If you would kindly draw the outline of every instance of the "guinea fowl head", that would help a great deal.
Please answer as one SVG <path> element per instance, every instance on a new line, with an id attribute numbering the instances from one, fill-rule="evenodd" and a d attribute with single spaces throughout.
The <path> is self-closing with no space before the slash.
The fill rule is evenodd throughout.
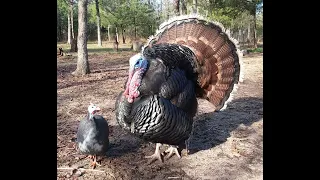
<path id="1" fill-rule="evenodd" d="M 94 104 L 90 102 L 90 105 L 88 106 L 89 118 L 90 120 L 96 112 L 100 111 L 100 108 Z"/>
<path id="2" fill-rule="evenodd" d="M 130 58 L 129 63 L 130 64 L 129 71 L 129 77 L 127 82 L 125 92 L 124 90 L 124 95 L 127 99 L 129 103 L 132 103 L 136 97 L 137 98 L 140 94 L 140 91 L 139 93 L 138 88 L 139 87 L 141 83 L 142 77 L 144 73 L 147 69 L 148 65 L 148 61 L 145 59 L 141 53 L 138 53 Z"/>

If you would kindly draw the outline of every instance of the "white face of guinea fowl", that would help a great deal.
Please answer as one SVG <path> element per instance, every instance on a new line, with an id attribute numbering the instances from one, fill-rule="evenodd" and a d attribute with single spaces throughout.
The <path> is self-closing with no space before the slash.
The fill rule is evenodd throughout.
<path id="1" fill-rule="evenodd" d="M 88 105 L 88 110 L 90 114 L 94 114 L 99 111 L 100 111 L 100 108 L 94 104 L 92 103 L 90 103 L 89 107 Z"/>

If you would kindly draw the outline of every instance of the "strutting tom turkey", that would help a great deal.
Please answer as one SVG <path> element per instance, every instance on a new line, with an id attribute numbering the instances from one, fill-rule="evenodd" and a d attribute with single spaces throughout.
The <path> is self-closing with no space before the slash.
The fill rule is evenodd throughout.
<path id="1" fill-rule="evenodd" d="M 156 149 L 154 155 L 145 157 L 163 161 L 163 155 L 159 149 L 162 144 L 167 144 L 171 146 L 165 151 L 170 158 L 174 153 L 180 158 L 180 151 L 191 134 L 192 129 L 193 119 L 197 110 L 197 97 L 206 99 L 214 105 L 216 111 L 222 110 L 230 99 L 240 79 L 240 55 L 236 41 L 231 38 L 224 31 L 223 26 L 216 22 L 208 21 L 197 15 L 189 15 L 176 17 L 160 25 L 160 27 L 155 36 L 150 37 L 146 45 L 142 48 L 142 52 L 137 54 L 130 58 L 129 63 L 129 74 L 124 91 L 120 92 L 116 102 L 116 119 L 120 126 L 141 138 L 150 142 L 156 143 Z"/>

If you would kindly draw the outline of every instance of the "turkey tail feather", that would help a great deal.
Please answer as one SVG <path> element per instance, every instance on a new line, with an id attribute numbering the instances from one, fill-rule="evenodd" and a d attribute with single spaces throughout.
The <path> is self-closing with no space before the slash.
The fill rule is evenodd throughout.
<path id="1" fill-rule="evenodd" d="M 146 44 L 142 49 L 142 53 L 146 47 L 151 47 L 156 44 L 178 44 L 189 48 L 197 58 L 194 58 L 198 76 L 197 82 L 198 84 L 197 93 L 199 96 L 208 100 L 214 105 L 216 111 L 224 109 L 228 102 L 232 100 L 232 94 L 236 91 L 238 82 L 242 80 L 242 65 L 240 69 L 242 55 L 238 47 L 238 43 L 235 39 L 231 38 L 229 34 L 225 32 L 224 28 L 220 23 L 206 20 L 202 17 L 198 15 L 186 15 L 172 18 L 171 20 L 161 24 L 155 36 L 151 36 Z"/>

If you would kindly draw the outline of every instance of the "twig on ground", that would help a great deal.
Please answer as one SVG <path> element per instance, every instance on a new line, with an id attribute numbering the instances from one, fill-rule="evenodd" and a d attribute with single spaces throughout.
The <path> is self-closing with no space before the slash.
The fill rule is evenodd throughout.
<path id="1" fill-rule="evenodd" d="M 81 172 L 89 172 L 87 171 L 96 172 L 104 173 L 108 174 L 115 179 L 116 179 L 114 175 L 111 173 L 104 171 L 100 170 L 90 169 L 80 168 L 84 166 L 85 165 L 79 165 L 75 167 L 60 167 L 56 169 L 59 170 L 71 170 L 73 174 L 75 170 L 79 170 Z"/>
<path id="2" fill-rule="evenodd" d="M 62 146 L 57 146 L 57 149 L 62 148 L 68 146 L 66 145 L 60 145 Z"/>
<path id="3" fill-rule="evenodd" d="M 73 109 L 68 109 L 70 110 L 66 111 L 66 114 L 70 116 L 72 116 L 70 113 L 70 111 Z"/>
<path id="4" fill-rule="evenodd" d="M 98 172 L 107 173 L 105 171 L 92 169 L 79 168 L 75 167 L 59 167 L 61 168 L 57 168 L 57 170 L 73 170 L 77 169 L 75 170 L 86 171 Z"/>

